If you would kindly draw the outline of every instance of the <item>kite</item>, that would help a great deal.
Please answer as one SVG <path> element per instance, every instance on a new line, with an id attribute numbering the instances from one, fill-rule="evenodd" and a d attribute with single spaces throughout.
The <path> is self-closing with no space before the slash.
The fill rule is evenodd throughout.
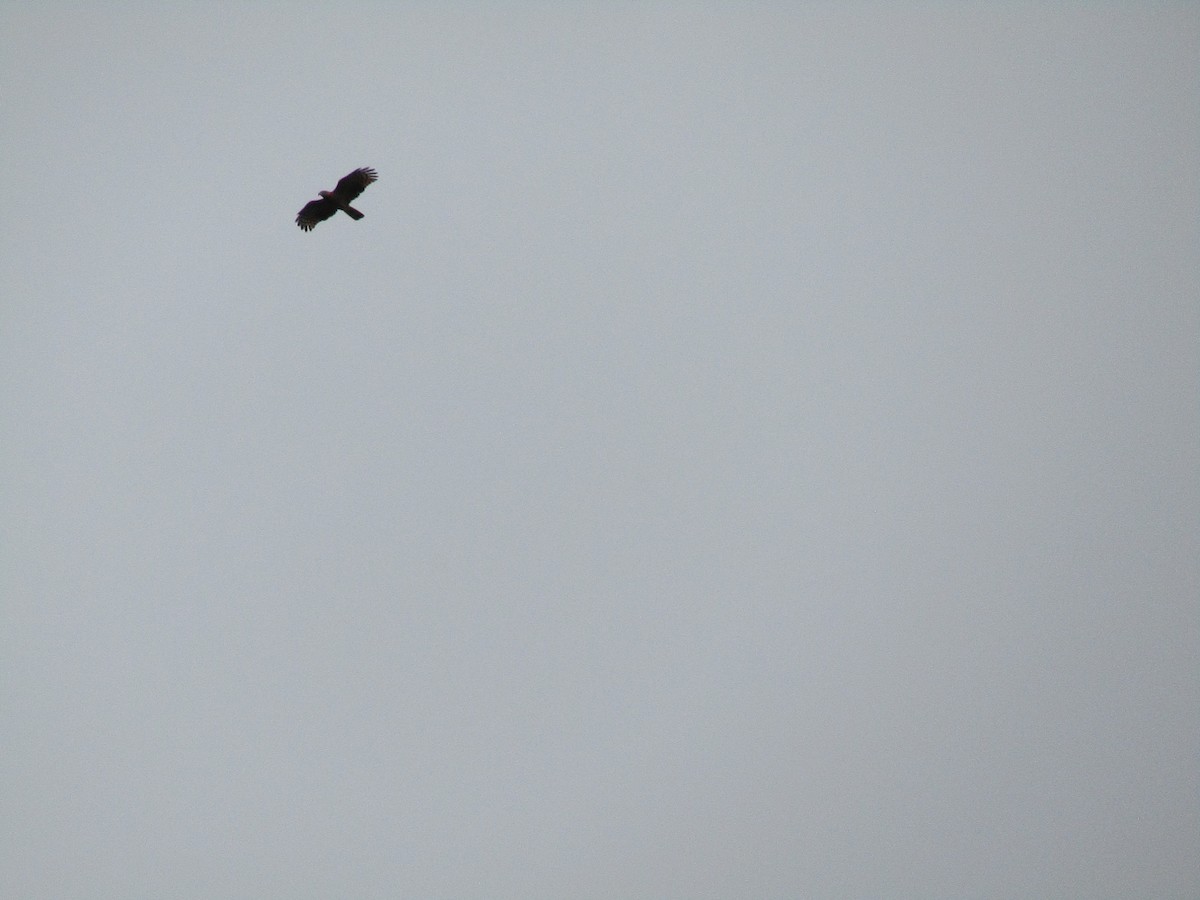
<path id="1" fill-rule="evenodd" d="M 322 199 L 309 201 L 297 215 L 296 222 L 303 231 L 311 231 L 316 224 L 332 217 L 340 209 L 356 221 L 362 219 L 364 214 L 350 206 L 350 202 L 360 196 L 368 185 L 377 180 L 377 172 L 372 168 L 359 168 L 339 180 L 333 191 L 318 191 Z"/>

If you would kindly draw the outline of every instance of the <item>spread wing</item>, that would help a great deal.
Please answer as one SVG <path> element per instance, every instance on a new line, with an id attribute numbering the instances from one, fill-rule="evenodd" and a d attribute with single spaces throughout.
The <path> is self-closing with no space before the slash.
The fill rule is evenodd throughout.
<path id="1" fill-rule="evenodd" d="M 308 202 L 297 215 L 296 222 L 303 231 L 311 231 L 317 223 L 328 219 L 336 213 L 338 208 L 333 202 L 324 198 Z"/>
<path id="2" fill-rule="evenodd" d="M 349 174 L 338 181 L 334 192 L 348 203 L 361 195 L 369 184 L 377 180 L 377 172 L 372 168 L 359 168 Z"/>

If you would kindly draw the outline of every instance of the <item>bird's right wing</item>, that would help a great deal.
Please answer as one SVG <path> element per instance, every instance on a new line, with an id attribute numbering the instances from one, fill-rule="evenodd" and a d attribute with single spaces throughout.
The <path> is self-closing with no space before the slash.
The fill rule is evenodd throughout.
<path id="1" fill-rule="evenodd" d="M 302 230 L 311 231 L 317 223 L 328 219 L 337 212 L 337 206 L 330 200 L 323 198 L 308 202 L 297 215 L 296 223 Z"/>

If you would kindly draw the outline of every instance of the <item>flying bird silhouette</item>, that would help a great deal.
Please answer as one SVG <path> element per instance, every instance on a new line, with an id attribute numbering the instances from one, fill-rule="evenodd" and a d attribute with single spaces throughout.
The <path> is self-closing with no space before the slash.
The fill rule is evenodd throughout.
<path id="1" fill-rule="evenodd" d="M 297 215 L 296 222 L 303 231 L 311 231 L 317 223 L 333 217 L 339 209 L 349 215 L 352 219 L 359 220 L 363 218 L 364 214 L 352 207 L 349 202 L 360 196 L 368 185 L 377 180 L 377 172 L 372 168 L 359 168 L 339 180 L 333 191 L 318 191 L 321 199 L 309 201 Z"/>

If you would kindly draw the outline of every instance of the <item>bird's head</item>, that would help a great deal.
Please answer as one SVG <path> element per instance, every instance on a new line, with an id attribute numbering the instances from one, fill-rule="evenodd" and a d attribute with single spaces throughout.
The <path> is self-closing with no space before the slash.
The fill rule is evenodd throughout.
<path id="1" fill-rule="evenodd" d="M 323 198 L 327 199 L 331 199 L 331 192 L 325 190 L 321 190 L 317 193 Z"/>

